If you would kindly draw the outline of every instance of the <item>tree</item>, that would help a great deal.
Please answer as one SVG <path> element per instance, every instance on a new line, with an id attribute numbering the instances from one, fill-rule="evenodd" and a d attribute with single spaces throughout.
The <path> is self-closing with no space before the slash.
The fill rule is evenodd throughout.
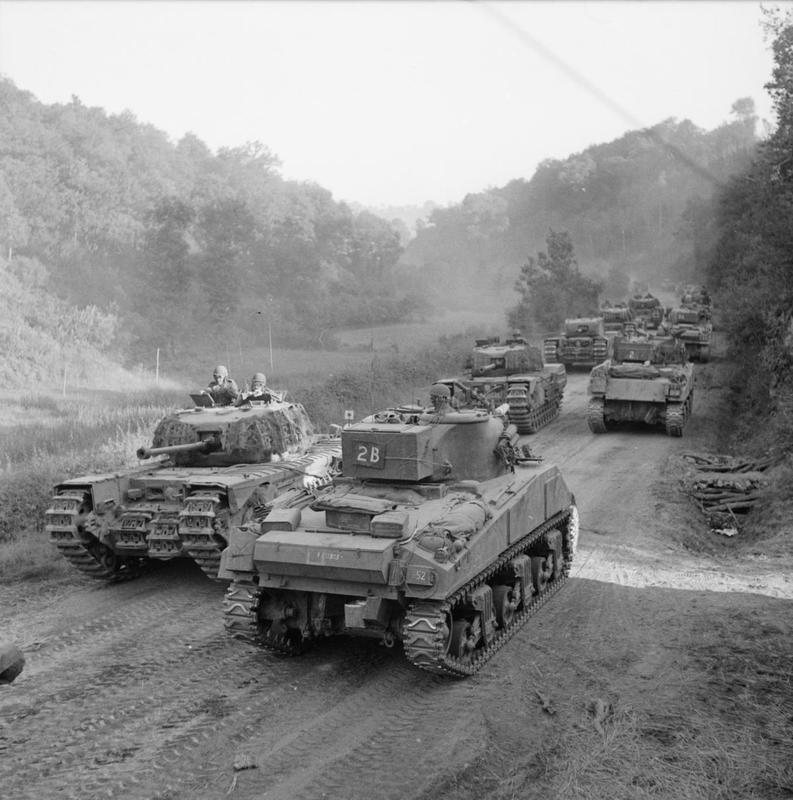
<path id="1" fill-rule="evenodd" d="M 528 330 L 538 325 L 544 330 L 554 329 L 561 325 L 565 318 L 593 314 L 597 311 L 601 284 L 583 275 L 578 267 L 570 234 L 565 231 L 557 232 L 551 229 L 546 239 L 547 252 L 538 252 L 537 257 L 530 256 L 522 268 L 514 289 L 521 295 L 520 302 L 508 312 L 508 320 L 511 327 Z"/>

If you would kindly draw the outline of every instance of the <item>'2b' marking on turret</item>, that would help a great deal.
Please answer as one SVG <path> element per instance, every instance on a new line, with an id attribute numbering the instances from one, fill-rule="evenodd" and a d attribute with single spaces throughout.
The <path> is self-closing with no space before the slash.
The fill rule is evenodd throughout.
<path id="1" fill-rule="evenodd" d="M 357 464 L 373 468 L 381 469 L 384 468 L 384 450 L 383 445 L 366 442 L 355 442 L 355 459 Z"/>

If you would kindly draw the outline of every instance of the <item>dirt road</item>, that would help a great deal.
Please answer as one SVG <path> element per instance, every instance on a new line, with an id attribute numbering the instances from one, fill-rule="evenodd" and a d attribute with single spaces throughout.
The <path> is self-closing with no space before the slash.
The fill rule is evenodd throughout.
<path id="1" fill-rule="evenodd" d="M 560 465 L 579 502 L 582 528 L 579 553 L 568 584 L 475 678 L 451 681 L 409 667 L 399 653 L 366 641 L 331 640 L 299 659 L 284 659 L 225 637 L 221 612 L 222 585 L 211 583 L 189 563 L 165 564 L 126 584 L 104 585 L 75 574 L 69 585 L 1 586 L 2 638 L 23 646 L 28 665 L 14 684 L 0 687 L 0 796 L 6 798 L 292 799 L 435 798 L 779 798 L 793 795 L 793 704 L 791 694 L 793 583 L 781 563 L 735 554 L 717 543 L 679 490 L 669 457 L 686 450 L 713 450 L 719 433 L 711 418 L 721 396 L 701 369 L 694 417 L 681 440 L 638 427 L 596 436 L 585 425 L 586 374 L 571 374 L 560 419 L 528 439 L 532 449 Z"/>

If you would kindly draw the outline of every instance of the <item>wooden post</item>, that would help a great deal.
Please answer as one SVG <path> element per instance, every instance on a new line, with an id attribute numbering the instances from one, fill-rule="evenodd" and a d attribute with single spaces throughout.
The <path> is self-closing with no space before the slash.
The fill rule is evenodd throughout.
<path id="1" fill-rule="evenodd" d="M 271 373 L 274 369 L 273 352 L 272 341 L 272 337 L 271 322 L 268 318 L 268 331 L 269 349 L 269 353 L 270 367 Z"/>

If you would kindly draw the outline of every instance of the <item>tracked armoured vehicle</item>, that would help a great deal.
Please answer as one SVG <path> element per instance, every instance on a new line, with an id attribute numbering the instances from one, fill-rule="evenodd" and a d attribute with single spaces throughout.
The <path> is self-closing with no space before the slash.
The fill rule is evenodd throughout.
<path id="1" fill-rule="evenodd" d="M 449 386 L 453 405 L 460 407 L 474 407 L 493 408 L 504 403 L 508 405 L 508 417 L 520 434 L 532 434 L 558 416 L 567 380 L 565 366 L 560 364 L 544 364 L 539 348 L 532 346 L 517 332 L 502 343 L 498 337 L 478 339 L 469 359 L 468 373 L 465 377 L 442 379 L 437 382 Z"/>
<path id="2" fill-rule="evenodd" d="M 709 361 L 713 327 L 710 321 L 710 315 L 706 311 L 705 307 L 693 306 L 683 306 L 670 310 L 664 324 L 665 331 L 683 344 L 690 359 L 694 361 L 705 362 Z"/>
<path id="3" fill-rule="evenodd" d="M 638 327 L 644 328 L 648 330 L 657 330 L 663 321 L 664 310 L 659 299 L 648 292 L 643 295 L 635 295 L 630 298 L 628 302 L 628 306 Z"/>
<path id="4" fill-rule="evenodd" d="M 636 325 L 634 321 L 632 313 L 625 302 L 613 304 L 607 301 L 599 308 L 599 315 L 603 320 L 603 326 L 606 337 L 610 336 L 614 337 L 618 335 L 625 336 L 635 335 L 636 329 Z"/>
<path id="5" fill-rule="evenodd" d="M 231 581 L 224 601 L 226 626 L 232 634 L 293 655 L 322 637 L 340 634 L 376 638 L 388 647 L 401 642 L 407 660 L 424 670 L 458 676 L 474 674 L 561 586 L 569 573 L 578 535 L 578 516 L 573 496 L 556 467 L 542 464 L 518 446 L 517 429 L 504 421 L 505 406 L 496 415 L 483 409 L 431 410 L 406 423 L 396 416 L 391 423 L 360 422 L 342 431 L 343 473 L 312 502 L 286 503 L 272 510 L 259 524 L 234 529 L 222 559 L 220 576 Z"/>
<path id="6" fill-rule="evenodd" d="M 654 337 L 645 339 L 629 338 L 615 340 L 613 357 L 592 369 L 590 376 L 589 389 L 588 424 L 593 433 L 605 433 L 612 422 L 642 422 L 652 425 L 663 425 L 669 436 L 680 436 L 693 408 L 694 384 L 693 366 L 689 361 L 683 345 L 672 337 Z"/>
<path id="7" fill-rule="evenodd" d="M 138 450 L 139 466 L 127 470 L 72 479 L 57 485 L 45 520 L 50 540 L 75 567 L 96 578 L 105 579 L 133 576 L 145 562 L 185 556 L 194 559 L 208 576 L 216 578 L 221 553 L 234 526 L 265 516 L 275 498 L 285 493 L 300 495 L 328 483 L 337 469 L 341 453 L 340 439 L 315 435 L 307 414 L 301 404 L 286 402 L 273 395 L 269 401 L 253 399 L 238 406 L 196 407 L 175 412 L 162 419 L 154 431 L 152 446 Z M 192 395 L 197 401 L 205 395 Z"/>
<path id="8" fill-rule="evenodd" d="M 557 336 L 545 338 L 543 356 L 546 363 L 559 363 L 569 367 L 591 367 L 607 358 L 610 351 L 609 337 L 606 336 L 602 317 L 594 318 L 573 318 L 565 320 L 563 332 Z"/>

